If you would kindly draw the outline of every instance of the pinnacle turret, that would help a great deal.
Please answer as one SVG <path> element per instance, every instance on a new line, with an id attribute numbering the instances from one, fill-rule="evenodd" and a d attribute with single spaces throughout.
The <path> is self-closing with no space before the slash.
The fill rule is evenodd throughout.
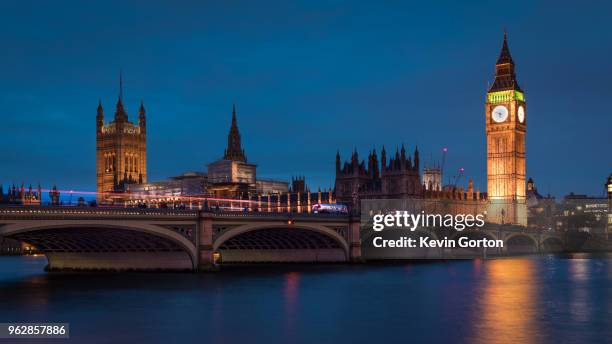
<path id="1" fill-rule="evenodd" d="M 138 124 L 141 128 L 141 130 L 145 130 L 146 126 L 146 113 L 143 100 L 141 100 L 141 102 L 139 110 Z"/>
<path id="2" fill-rule="evenodd" d="M 144 117 L 146 112 L 145 109 L 143 100 L 141 100 L 141 102 L 139 110 L 139 115 L 140 117 Z"/>
<path id="3" fill-rule="evenodd" d="M 101 99 L 99 99 L 99 103 L 97 109 L 97 116 L 102 117 L 104 116 L 103 112 L 103 108 L 101 103 Z"/>

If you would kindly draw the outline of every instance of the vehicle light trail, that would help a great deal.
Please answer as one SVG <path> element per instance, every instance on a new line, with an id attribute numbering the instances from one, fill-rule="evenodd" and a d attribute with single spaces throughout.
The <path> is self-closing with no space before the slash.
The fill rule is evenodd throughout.
<path id="1" fill-rule="evenodd" d="M 100 193 L 93 191 L 67 190 L 41 189 L 41 192 L 60 192 L 60 194 L 79 195 L 85 195 L 96 196 L 100 195 L 125 197 L 138 200 L 139 199 L 147 199 L 168 198 L 192 201 L 211 201 L 241 203 L 256 203 L 259 201 L 251 200 L 245 200 L 229 198 L 224 198 L 196 196 L 167 195 L 156 195 L 137 193 L 104 192 Z"/>

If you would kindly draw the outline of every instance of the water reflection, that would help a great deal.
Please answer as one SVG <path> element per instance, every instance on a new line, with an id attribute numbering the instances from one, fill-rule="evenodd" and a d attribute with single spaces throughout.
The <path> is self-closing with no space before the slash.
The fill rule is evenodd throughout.
<path id="1" fill-rule="evenodd" d="M 569 273 L 570 281 L 572 284 L 570 306 L 570 314 L 573 320 L 576 321 L 589 322 L 591 306 L 589 302 L 589 287 L 587 283 L 589 277 L 590 269 L 589 260 L 583 258 L 569 259 Z"/>
<path id="2" fill-rule="evenodd" d="M 47 276 L 40 276 L 32 277 L 24 281 L 24 285 L 33 291 L 31 293 L 28 297 L 22 299 L 22 304 L 24 308 L 28 308 L 32 310 L 41 310 L 46 309 L 49 303 L 49 292 L 48 287 L 49 281 Z"/>
<path id="3" fill-rule="evenodd" d="M 482 271 L 483 263 L 482 259 L 478 258 L 474 258 L 476 259 L 473 259 L 473 269 L 474 277 L 478 277 L 481 275 Z"/>
<path id="4" fill-rule="evenodd" d="M 443 262 L 422 262 L 328 266 L 274 266 L 237 267 L 210 274 L 98 273 L 43 273 L 44 260 L 30 260 L 25 257 L 0 257 L 0 318 L 15 321 L 70 321 L 72 342 L 91 342 L 91 338 L 108 338 L 108 342 L 157 343 L 190 342 L 223 343 L 373 343 L 378 342 L 403 343 L 598 343 L 612 337 L 612 262 L 611 257 L 595 258 L 588 256 L 542 257 Z"/>
<path id="5" fill-rule="evenodd" d="M 477 305 L 475 313 L 473 342 L 480 343 L 538 343 L 538 330 L 535 325 L 539 313 L 535 288 L 537 276 L 536 277 L 534 262 L 528 259 L 517 259 L 511 260 L 500 259 L 483 262 L 485 274 L 481 294 L 475 298 Z"/>
<path id="6" fill-rule="evenodd" d="M 45 255 L 37 255 L 33 256 L 24 256 L 20 259 L 25 263 L 21 270 L 17 271 L 15 275 L 24 276 L 24 278 L 17 283 L 19 283 L 18 288 L 26 288 L 31 292 L 26 296 L 18 293 L 19 302 L 24 309 L 31 311 L 46 311 L 50 301 L 49 298 L 49 275 L 42 270 L 40 267 L 46 265 L 47 261 Z M 13 261 L 19 257 L 11 257 Z"/>
<path id="7" fill-rule="evenodd" d="M 300 279 L 300 272 L 289 272 L 284 275 L 283 298 L 284 296 L 284 312 L 286 324 L 285 328 L 288 339 L 297 339 L 295 326 L 296 324 L 297 302 L 300 291 L 299 287 Z"/>

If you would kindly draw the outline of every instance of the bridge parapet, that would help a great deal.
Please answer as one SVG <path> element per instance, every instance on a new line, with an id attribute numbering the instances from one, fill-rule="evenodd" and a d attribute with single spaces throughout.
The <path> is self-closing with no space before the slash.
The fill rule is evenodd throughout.
<path id="1" fill-rule="evenodd" d="M 327 219 L 335 221 L 341 220 L 348 220 L 348 215 L 344 214 L 321 214 L 305 213 L 283 212 L 209 212 L 210 215 L 215 218 L 233 218 L 250 219 L 248 218 L 259 219 L 265 218 L 274 219 L 310 219 L 325 220 Z"/>
<path id="2" fill-rule="evenodd" d="M 342 220 L 348 220 L 348 215 L 344 214 L 321 214 L 286 212 L 247 212 L 207 211 L 180 209 L 124 208 L 80 207 L 32 206 L 0 206 L 0 219 L 17 219 L 64 218 L 135 218 L 155 218 L 194 219 L 198 217 L 207 216 L 214 218 L 228 218 L 245 220 L 252 219 L 304 219 L 331 220 L 335 221 Z"/>
<path id="3" fill-rule="evenodd" d="M 198 211 L 188 210 L 160 209 L 120 208 L 73 207 L 54 207 L 38 206 L 34 207 L 22 206 L 11 206 L 7 207 L 0 207 L 0 219 L 22 219 L 29 218 L 33 219 L 48 218 L 68 218 L 72 219 L 77 218 L 122 218 L 126 217 L 153 218 L 196 218 L 198 215 Z"/>

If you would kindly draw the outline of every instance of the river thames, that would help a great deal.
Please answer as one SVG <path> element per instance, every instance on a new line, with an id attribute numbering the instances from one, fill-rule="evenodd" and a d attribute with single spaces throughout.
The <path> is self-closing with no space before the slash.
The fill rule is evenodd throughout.
<path id="1" fill-rule="evenodd" d="M 109 343 L 405 343 L 435 342 L 486 343 L 602 343 L 612 338 L 612 255 L 575 254 L 568 256 L 537 256 L 484 260 L 444 261 L 349 265 L 274 265 L 225 268 L 217 273 L 45 273 L 46 258 L 42 256 L 0 257 L 0 322 L 70 322 L 70 342 Z M 19 339 L 19 343 L 42 341 Z"/>

